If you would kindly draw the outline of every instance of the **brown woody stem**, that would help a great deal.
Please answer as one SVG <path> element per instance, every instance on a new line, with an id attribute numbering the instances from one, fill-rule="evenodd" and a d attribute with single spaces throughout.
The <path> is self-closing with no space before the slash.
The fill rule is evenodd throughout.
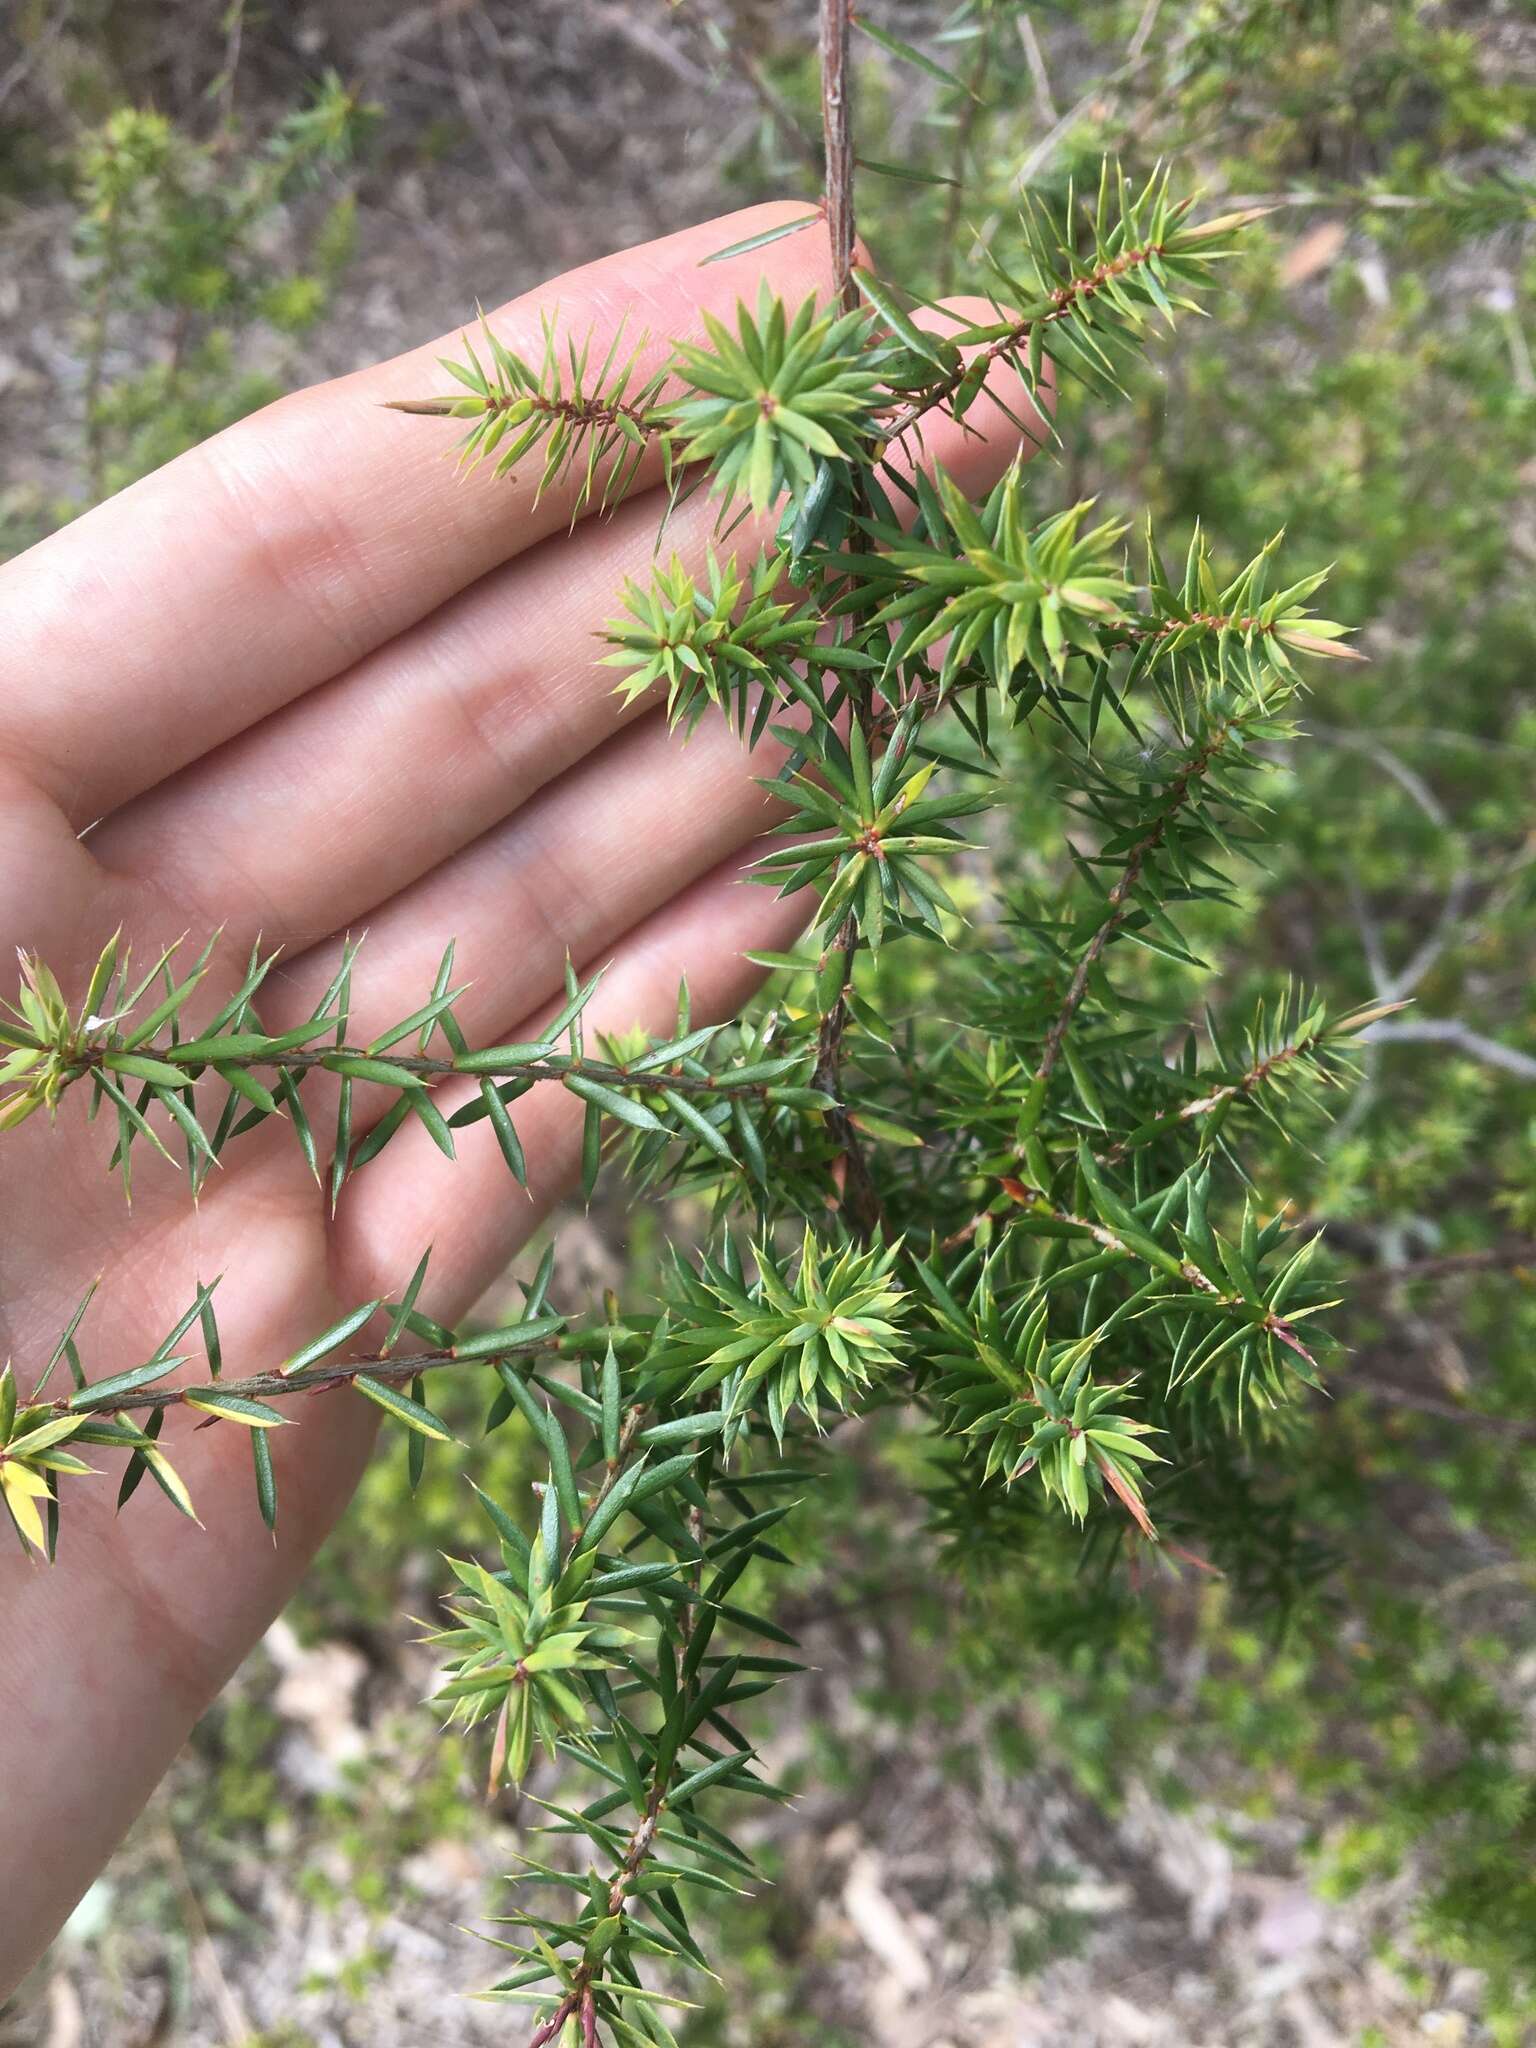
<path id="1" fill-rule="evenodd" d="M 454 1345 L 405 1355 L 374 1354 L 316 1366 L 287 1375 L 273 1370 L 238 1380 L 223 1379 L 168 1388 L 153 1386 L 125 1390 L 96 1402 L 80 1400 L 90 1392 L 89 1385 L 45 1404 L 53 1413 L 99 1417 L 138 1411 L 154 1411 L 187 1404 L 195 1397 L 220 1395 L 265 1401 L 319 1392 L 352 1383 L 360 1374 L 386 1381 L 408 1381 L 420 1374 L 456 1366 L 484 1366 L 515 1357 L 578 1355 L 591 1347 L 591 1342 L 568 1334 L 541 1337 L 522 1344 L 512 1341 L 493 1353 L 473 1352 L 466 1357 Z M 604 1342 L 624 1343 L 631 1333 L 606 1327 L 600 1334 Z"/>
<path id="2" fill-rule="evenodd" d="M 851 60 L 852 0 L 822 0 L 820 19 L 821 83 L 825 157 L 826 209 L 837 297 L 844 310 L 856 310 L 860 298 L 853 274 L 856 239 L 854 184 L 855 166 L 851 98 Z M 841 1082 L 841 1049 L 858 940 L 857 922 L 850 914 L 836 933 L 830 949 L 841 957 L 839 987 L 821 1017 L 814 1085 L 832 1097 L 837 1107 L 827 1112 L 827 1126 L 839 1150 L 843 1175 L 838 1204 L 851 1229 L 862 1238 L 870 1235 L 880 1221 L 878 1200 L 860 1140 L 844 1106 Z M 855 698 L 854 711 L 869 732 L 873 722 L 870 705 Z"/>
<path id="3" fill-rule="evenodd" d="M 851 56 L 852 0 L 821 0 L 820 27 L 821 83 L 825 161 L 826 208 L 836 292 L 844 310 L 855 310 L 860 300 L 852 277 L 856 237 L 854 198 L 855 165 L 851 101 Z"/>

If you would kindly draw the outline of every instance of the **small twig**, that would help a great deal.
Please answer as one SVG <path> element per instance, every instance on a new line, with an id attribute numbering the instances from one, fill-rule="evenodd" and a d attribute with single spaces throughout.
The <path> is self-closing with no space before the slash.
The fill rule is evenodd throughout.
<path id="1" fill-rule="evenodd" d="M 1058 1014 L 1048 1030 L 1035 1079 L 1048 1080 L 1060 1053 L 1061 1045 L 1086 992 L 1090 976 L 1103 951 L 1130 914 L 1132 895 L 1140 880 L 1146 858 L 1158 848 L 1194 784 L 1203 778 L 1227 737 L 1229 726 L 1224 722 L 1218 725 L 1198 754 L 1185 764 L 1170 786 L 1168 798 L 1155 823 L 1130 851 L 1120 877 L 1107 898 L 1107 912 L 1078 963 Z"/>
<path id="2" fill-rule="evenodd" d="M 1215 1111 L 1223 1105 L 1254 1093 L 1280 1069 L 1316 1050 L 1326 1034 L 1318 1032 L 1289 1041 L 1268 1054 L 1232 1081 L 1221 1083 L 1159 1118 L 1149 1120 L 1143 1143 L 1167 1129 L 1187 1125 Z M 969 1242 L 992 1211 L 984 1206 L 967 1223 L 944 1240 L 940 1248 L 948 1253 Z M 1136 1148 L 1128 1136 L 1093 1154 L 1096 1165 L 1120 1164 Z M 1013 1161 L 1012 1174 L 1020 1174 L 1027 1170 L 1021 1158 Z M 1324 1226 L 1320 1223 L 1309 1234 L 1318 1235 Z M 1004 1184 L 1011 1174 L 999 1177 Z"/>
<path id="3" fill-rule="evenodd" d="M 108 254 L 93 294 L 88 333 L 83 395 L 86 461 L 90 503 L 99 503 L 106 494 L 106 432 L 102 411 L 107 337 L 113 284 L 112 267 L 116 252 L 116 218 L 114 206 L 105 229 L 104 242 Z"/>
<path id="4" fill-rule="evenodd" d="M 1104 1250 L 1132 1259 L 1144 1258 L 1114 1230 L 1092 1218 L 1084 1217 L 1053 1204 L 1043 1191 L 1007 1177 L 1001 1183 L 1011 1199 L 1038 1216 L 1087 1235 Z M 1177 1274 L 1186 1284 L 1222 1307 L 1242 1312 L 1251 1306 L 1242 1295 L 1226 1293 L 1190 1259 L 1168 1260 L 1163 1267 L 1171 1279 Z M 1262 1315 L 1253 1319 L 1253 1328 L 1261 1329 L 1316 1369 L 1316 1360 L 1295 1331 L 1294 1324 L 1266 1307 Z"/>
<path id="5" fill-rule="evenodd" d="M 1458 1019 L 1413 1018 L 1387 1020 L 1369 1027 L 1360 1034 L 1362 1042 L 1378 1044 L 1393 1043 L 1449 1043 L 1463 1054 L 1510 1073 L 1525 1081 L 1536 1081 L 1536 1057 L 1488 1037 Z"/>
<path id="6" fill-rule="evenodd" d="M 856 248 L 855 157 L 851 100 L 851 60 L 852 0 L 821 0 L 820 27 L 821 81 L 825 162 L 825 205 L 838 301 L 847 310 L 857 309 L 860 295 L 852 273 Z M 879 1221 L 878 1200 L 858 1136 L 844 1105 L 841 1080 L 841 1052 L 858 938 L 857 921 L 850 915 L 838 930 L 829 952 L 841 957 L 839 987 L 821 1016 L 813 1085 L 831 1096 L 836 1106 L 826 1114 L 827 1127 L 839 1149 L 843 1167 L 840 1206 L 856 1234 L 869 1236 Z M 866 691 L 855 704 L 855 713 L 869 731 L 872 712 Z"/>
<path id="7" fill-rule="evenodd" d="M 89 1385 L 45 1404 L 54 1414 L 78 1414 L 90 1418 L 188 1405 L 194 1397 L 231 1397 L 262 1401 L 324 1392 L 353 1382 L 361 1375 L 382 1380 L 408 1382 L 417 1375 L 456 1366 L 488 1366 L 513 1357 L 584 1355 L 598 1338 L 624 1345 L 632 1340 L 632 1332 L 606 1327 L 598 1333 L 545 1336 L 519 1343 L 514 1339 L 492 1353 L 476 1351 L 465 1357 L 459 1347 L 449 1346 L 412 1354 L 370 1354 L 287 1374 L 271 1370 L 239 1380 L 222 1379 L 168 1388 L 153 1386 L 125 1390 L 97 1401 L 81 1400 L 91 1392 Z"/>
<path id="8" fill-rule="evenodd" d="M 816 139 L 804 126 L 795 110 L 770 78 L 761 60 L 746 46 L 746 30 L 735 20 L 733 8 L 731 28 L 725 28 L 707 11 L 697 10 L 701 26 L 718 53 L 726 55 L 733 71 L 747 82 L 762 107 L 805 163 L 819 176 L 822 170 L 821 149 Z"/>
<path id="9" fill-rule="evenodd" d="M 246 0 L 231 0 L 225 20 L 226 36 L 223 66 L 215 82 L 215 94 L 218 106 L 220 127 L 227 136 L 233 127 L 235 90 L 241 55 L 245 24 Z"/>
<path id="10" fill-rule="evenodd" d="M 583 401 L 521 391 L 491 392 L 479 400 L 480 409 L 488 413 L 505 413 L 515 405 L 550 418 L 557 418 L 576 428 L 615 426 L 622 418 L 644 433 L 656 425 L 651 410 L 626 402 L 593 398 Z M 384 408 L 429 417 L 474 417 L 461 411 L 472 395 L 461 393 L 455 396 L 415 400 L 379 400 Z"/>
<path id="11" fill-rule="evenodd" d="M 175 1829 L 167 1813 L 161 1820 L 174 1882 L 191 1945 L 194 1968 L 202 1975 L 218 2016 L 218 2023 L 226 2048 L 240 2048 L 253 2037 L 250 2021 L 224 1973 L 197 1892 L 191 1880 Z"/>
<path id="12" fill-rule="evenodd" d="M 1449 1278 L 1483 1272 L 1519 1270 L 1524 1267 L 1536 1268 L 1536 1240 L 1519 1240 L 1506 1244 L 1462 1253 L 1439 1255 L 1394 1264 L 1356 1269 L 1345 1276 L 1343 1283 L 1352 1295 L 1381 1291 L 1400 1284 Z"/>
<path id="13" fill-rule="evenodd" d="M 963 363 L 892 414 L 882 429 L 887 442 L 899 439 L 935 407 L 951 397 L 979 359 L 988 371 L 1000 358 L 1016 356 L 1025 347 L 1034 328 L 1048 326 L 1067 317 L 1079 305 L 1093 298 L 1115 279 L 1165 253 L 1161 243 L 1127 250 L 1085 277 L 1059 287 L 1053 294 L 1050 310 L 1016 321 L 1007 332 L 987 345 L 969 363 Z"/>
<path id="14" fill-rule="evenodd" d="M 614 1456 L 605 1462 L 602 1482 L 586 1509 L 580 1526 L 571 1533 L 571 1546 L 573 1553 L 578 1547 L 587 1523 L 600 1505 L 604 1502 L 623 1473 L 633 1452 L 635 1441 L 649 1411 L 643 1403 L 631 1408 L 626 1414 Z M 611 1340 L 615 1333 L 611 1324 L 605 1332 Z"/>
<path id="15" fill-rule="evenodd" d="M 1388 1002 L 1408 996 L 1424 980 L 1450 944 L 1467 907 L 1473 879 L 1461 837 L 1426 780 L 1375 736 L 1323 725 L 1309 726 L 1311 735 L 1327 743 L 1365 755 L 1398 784 L 1454 849 L 1455 864 L 1437 920 L 1406 963 L 1394 972 L 1388 969 L 1379 949 L 1379 936 L 1355 884 L 1357 921 L 1365 939 L 1375 995 Z"/>
<path id="16" fill-rule="evenodd" d="M 1355 1375 L 1339 1382 L 1339 1393 L 1355 1392 L 1371 1399 L 1436 1418 L 1522 1440 L 1536 1439 L 1536 1424 L 1466 1408 L 1409 1390 Z"/>
<path id="17" fill-rule="evenodd" d="M 442 35 L 450 45 L 448 69 L 453 88 L 468 125 L 484 147 L 504 186 L 532 204 L 539 196 L 529 172 L 507 146 L 506 136 L 524 132 L 527 125 L 512 118 L 513 108 L 504 91 L 500 110 L 489 107 L 481 82 L 490 67 L 484 58 L 477 59 L 466 47 L 463 8 L 449 8 L 440 11 Z"/>
<path id="18" fill-rule="evenodd" d="M 1283 1068 L 1315 1051 L 1325 1035 L 1321 1030 L 1287 1042 L 1256 1062 L 1233 1081 L 1220 1084 L 1199 1097 L 1185 1103 L 1166 1120 L 1177 1126 L 1193 1122 L 1231 1101 L 1254 1093 Z M 1128 1137 L 1094 1156 L 1099 1164 L 1118 1164 L 1134 1149 Z M 1153 1120 L 1161 1126 L 1166 1119 Z"/>
<path id="19" fill-rule="evenodd" d="M 1140 69 L 1161 8 L 1161 0 L 1146 0 L 1142 14 L 1127 46 L 1125 58 L 1114 71 L 1096 82 L 1058 119 L 1024 159 L 1012 182 L 1014 191 L 1023 192 L 1034 180 L 1038 172 L 1051 160 L 1059 146 L 1081 119 L 1101 101 L 1132 80 Z M 999 224 L 995 215 L 982 235 L 983 243 L 989 243 Z"/>
<path id="20" fill-rule="evenodd" d="M 1513 1584 L 1536 1586 L 1536 1567 L 1529 1560 L 1516 1558 L 1503 1560 L 1462 1573 L 1438 1589 L 1431 1598 L 1430 1607 L 1433 1612 L 1449 1605 L 1460 1605 L 1468 1596 L 1491 1588 Z"/>
<path id="21" fill-rule="evenodd" d="M 8 70 L 0 74 L 0 108 L 25 81 L 54 43 L 60 40 L 74 13 L 73 0 L 59 0 L 59 4 L 48 8 L 43 24 L 30 34 L 20 52 Z"/>
<path id="22" fill-rule="evenodd" d="M 656 1846 L 668 1793 L 676 1776 L 680 1753 L 667 1772 L 654 1778 L 639 1818 L 626 1843 L 608 1887 L 607 1913 L 616 1920 L 626 1914 L 633 1890 Z M 560 2039 L 568 2023 L 579 2019 L 583 2032 L 583 2047 L 596 2042 L 598 2021 L 593 1986 L 601 1973 L 601 1961 L 582 1961 L 576 1968 L 565 1991 L 550 2018 L 535 2029 L 527 2048 L 547 2048 Z M 687 1685 L 686 1696 L 691 1698 L 701 1690 L 702 1668 Z"/>

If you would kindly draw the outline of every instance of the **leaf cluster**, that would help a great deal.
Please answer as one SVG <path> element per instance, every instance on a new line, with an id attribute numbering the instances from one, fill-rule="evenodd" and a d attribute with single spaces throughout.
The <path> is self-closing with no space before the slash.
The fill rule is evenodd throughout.
<path id="1" fill-rule="evenodd" d="M 668 352 L 546 331 L 527 357 L 490 329 L 450 368 L 459 391 L 402 407 L 461 422 L 464 456 L 596 509 L 658 473 L 678 492 L 705 478 L 732 517 L 777 513 L 775 538 L 744 566 L 716 552 L 700 577 L 661 557 L 604 636 L 626 702 L 654 691 L 685 730 L 713 709 L 785 758 L 767 782 L 788 813 L 753 871 L 762 884 L 818 897 L 809 939 L 766 1004 L 739 1027 L 694 1026 L 685 989 L 669 1035 L 590 1042 L 595 978 L 568 969 L 565 1001 L 530 1043 L 472 1047 L 460 1022 L 451 945 L 420 1004 L 363 1044 L 351 1035 L 352 947 L 308 1019 L 275 1033 L 260 1018 L 270 961 L 254 954 L 232 995 L 210 996 L 211 945 L 187 967 L 173 948 L 140 974 L 111 939 L 78 1003 L 35 961 L 1 1027 L 0 1126 L 83 1102 L 112 1126 L 123 1183 L 145 1153 L 185 1166 L 194 1192 L 245 1131 L 281 1119 L 329 1198 L 413 1125 L 451 1158 L 465 1126 L 489 1121 L 512 1176 L 527 1176 L 516 1105 L 540 1086 L 581 1104 L 583 1191 L 616 1168 L 636 1187 L 705 1197 L 708 1250 L 675 1253 L 651 1299 L 566 1316 L 552 1308 L 553 1252 L 506 1327 L 456 1332 L 424 1311 L 425 1258 L 400 1300 L 358 1303 L 286 1360 L 227 1379 L 208 1287 L 149 1361 L 90 1381 L 65 1336 L 74 1392 L 11 1410 L 0 1483 L 23 1538 L 37 1543 L 76 1444 L 115 1429 L 138 1470 L 179 1486 L 154 1438 L 177 1407 L 249 1436 L 263 1516 L 277 1516 L 268 1436 L 313 1386 L 349 1386 L 404 1430 L 411 1484 L 454 1437 L 427 1395 L 430 1374 L 462 1368 L 488 1383 L 487 1433 L 519 1418 L 545 1472 L 531 1503 L 485 1499 L 495 1550 L 459 1560 L 436 1700 L 456 1725 L 489 1727 L 490 1782 L 537 1780 L 559 1855 L 529 1865 L 494 1997 L 533 2008 L 536 2043 L 669 2042 L 657 1983 L 708 1967 L 690 1917 L 696 1897 L 747 1882 L 752 1864 L 725 1824 L 739 1799 L 777 1796 L 736 1713 L 794 1669 L 784 1632 L 740 1582 L 786 1564 L 797 1462 L 841 1418 L 900 1403 L 932 1447 L 936 1528 L 1078 1529 L 1102 1554 L 1156 1554 L 1164 1490 L 1177 1522 L 1179 1483 L 1279 1432 L 1323 1371 L 1313 1244 L 1253 1192 L 1241 1144 L 1248 1122 L 1290 1119 L 1345 1075 L 1344 1043 L 1382 1014 L 1329 1015 L 1293 992 L 1260 1008 L 1242 1042 L 1223 1019 L 1189 1030 L 1198 936 L 1237 904 L 1234 869 L 1260 845 L 1274 750 L 1291 742 L 1303 663 L 1345 653 L 1343 627 L 1310 611 L 1320 576 L 1278 577 L 1273 544 L 1224 578 L 1199 533 L 1171 578 L 1153 539 L 1133 572 L 1122 520 L 1059 504 L 1019 463 L 976 505 L 942 471 L 906 473 L 891 447 L 943 411 L 963 421 L 990 367 L 1012 363 L 1043 399 L 1048 362 L 1100 388 L 1116 383 L 1153 322 L 1191 305 L 1246 218 L 1197 223 L 1161 173 L 1138 189 L 1107 168 L 1092 207 L 1026 213 L 1022 251 L 995 279 L 1013 313 L 934 337 L 894 292 L 860 272 L 857 311 L 761 300 Z M 988 946 L 957 952 L 987 869 L 961 823 L 993 811 L 1033 751 L 1065 787 L 1059 886 L 1029 892 L 1006 876 Z M 179 1374 L 195 1326 L 209 1364 L 206 1381 Z"/>

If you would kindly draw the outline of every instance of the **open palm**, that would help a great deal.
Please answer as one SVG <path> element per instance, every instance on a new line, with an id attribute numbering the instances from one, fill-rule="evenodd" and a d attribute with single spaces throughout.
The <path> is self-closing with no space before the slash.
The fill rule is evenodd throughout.
<path id="1" fill-rule="evenodd" d="M 653 705 L 619 710 L 593 644 L 625 573 L 643 573 L 662 519 L 657 479 L 612 516 L 571 525 L 572 498 L 521 479 L 461 478 L 443 458 L 445 431 L 378 410 L 380 400 L 440 388 L 436 346 L 285 400 L 181 459 L 0 571 L 0 940 L 42 955 L 74 995 L 116 926 L 144 962 L 185 931 L 226 933 L 205 988 L 215 1008 L 257 938 L 282 958 L 261 999 L 268 1029 L 308 1013 L 333 975 L 345 933 L 368 931 L 355 974 L 351 1038 L 363 1042 L 425 998 L 446 938 L 455 938 L 460 1022 L 481 1043 L 521 1038 L 559 990 L 565 961 L 613 963 L 591 1017 L 598 1028 L 665 1027 L 685 970 L 699 1017 L 727 1015 L 752 988 L 745 949 L 783 946 L 797 929 L 797 907 L 736 885 L 744 849 L 768 816 L 751 764 L 722 723 L 677 746 Z M 146 1488 L 117 1525 L 110 1484 L 76 1481 L 57 1566 L 0 1555 L 0 1759 L 9 1885 L 0 1927 L 0 1996 L 47 1940 L 215 1692 L 280 1606 L 356 1482 L 372 1436 L 370 1404 L 342 1392 L 321 1398 L 275 1448 L 284 1510 L 276 1546 L 259 1520 L 243 1431 L 166 1432 L 207 1528 L 196 1530 Z M 108 1166 L 109 1132 L 86 1124 L 84 1089 L 0 1142 L 0 1330 L 26 1393 L 84 1288 L 103 1283 L 80 1342 L 93 1378 L 141 1359 L 207 1278 L 228 1271 L 218 1298 L 226 1358 L 241 1373 L 269 1367 L 355 1302 L 400 1288 L 425 1245 L 435 1242 L 429 1311 L 459 1317 L 561 1193 L 576 1163 L 580 1104 L 551 1087 L 520 1106 L 532 1199 L 513 1188 L 487 1125 L 467 1131 L 454 1166 L 413 1126 L 347 1188 L 334 1218 L 289 1133 L 270 1124 L 232 1145 L 198 1203 L 159 1161 L 138 1169 L 131 1220 Z M 711 310 L 755 297 L 759 275 L 790 305 L 828 285 L 827 239 L 811 231 L 700 270 L 701 259 L 804 211 L 766 207 L 594 264 L 492 317 L 514 344 L 537 350 L 541 310 L 603 349 L 622 317 L 656 363 Z M 1015 446 L 999 412 L 992 441 L 972 430 L 931 435 L 929 451 L 983 486 Z M 696 498 L 668 522 L 667 545 L 702 568 L 715 514 Z"/>

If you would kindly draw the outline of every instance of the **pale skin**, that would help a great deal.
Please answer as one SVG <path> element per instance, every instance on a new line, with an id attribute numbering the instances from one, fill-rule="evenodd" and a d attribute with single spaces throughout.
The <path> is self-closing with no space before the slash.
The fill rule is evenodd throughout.
<path id="1" fill-rule="evenodd" d="M 74 996 L 118 925 L 146 965 L 169 940 L 225 928 L 211 999 L 231 986 L 254 938 L 283 951 L 262 1018 L 278 1029 L 312 1005 L 333 974 L 344 933 L 363 933 L 351 1034 L 359 1043 L 424 1000 L 450 936 L 472 1043 L 526 1038 L 561 986 L 565 958 L 608 969 L 593 1028 L 665 1030 L 686 972 L 698 1021 L 731 1015 L 758 978 L 744 952 L 790 944 L 806 909 L 739 880 L 770 811 L 750 760 L 721 723 L 680 745 L 653 703 L 620 710 L 596 638 L 626 574 L 644 578 L 664 511 L 655 468 L 613 517 L 571 520 L 568 495 L 533 503 L 537 464 L 512 481 L 455 473 L 451 425 L 380 410 L 380 400 L 440 392 L 457 336 L 284 400 L 174 462 L 0 570 L 0 960 L 39 952 Z M 0 1543 L 0 1998 L 16 1986 L 101 1867 L 204 1710 L 286 1601 L 355 1486 L 374 1439 L 377 1410 L 344 1389 L 312 1400 L 273 1445 L 282 1511 L 275 1545 L 258 1516 L 244 1431 L 173 1414 L 164 1438 L 205 1525 L 190 1525 L 149 1485 L 116 1517 L 116 1475 L 67 1481 L 61 1555 L 52 1568 Z M 102 1283 L 80 1344 L 93 1378 L 138 1362 L 214 1273 L 228 1371 L 266 1370 L 357 1302 L 400 1289 L 427 1244 L 435 1246 L 424 1308 L 448 1323 L 464 1315 L 570 1185 L 577 1161 L 580 1104 L 546 1085 L 518 1105 L 532 1199 L 513 1185 L 486 1123 L 465 1130 L 454 1166 L 413 1126 L 348 1187 L 333 1219 L 289 1132 L 267 1127 L 236 1142 L 195 1208 L 181 1177 L 145 1159 L 131 1215 L 107 1166 L 110 1137 L 85 1121 L 85 1090 L 0 1141 L 0 1358 L 13 1357 L 24 1399 L 86 1285 Z M 702 269 L 701 259 L 806 210 L 761 206 L 581 268 L 490 316 L 500 333 L 536 356 L 541 306 L 601 354 L 621 314 L 652 360 L 768 283 L 790 305 L 831 288 L 827 236 L 816 228 Z M 922 454 L 982 491 L 1019 446 L 1011 419 L 985 398 L 958 427 L 930 422 Z M 670 522 L 666 544 L 702 570 L 715 512 L 700 493 Z"/>

